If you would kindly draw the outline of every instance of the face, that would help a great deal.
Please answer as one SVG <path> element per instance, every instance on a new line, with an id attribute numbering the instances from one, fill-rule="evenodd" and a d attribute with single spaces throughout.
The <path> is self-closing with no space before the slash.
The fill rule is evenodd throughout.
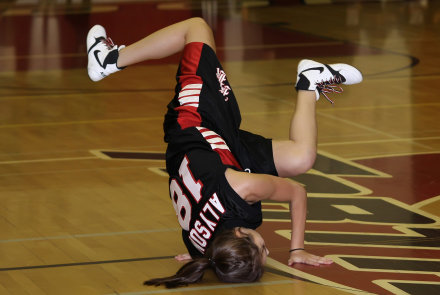
<path id="1" fill-rule="evenodd" d="M 266 248 L 264 240 L 260 234 L 256 231 L 251 229 L 241 227 L 237 227 L 239 228 L 236 228 L 236 233 L 238 237 L 241 237 L 243 233 L 251 236 L 255 244 L 259 247 L 262 254 L 262 261 L 265 266 L 267 259 L 268 254 L 269 256 L 269 250 Z"/>

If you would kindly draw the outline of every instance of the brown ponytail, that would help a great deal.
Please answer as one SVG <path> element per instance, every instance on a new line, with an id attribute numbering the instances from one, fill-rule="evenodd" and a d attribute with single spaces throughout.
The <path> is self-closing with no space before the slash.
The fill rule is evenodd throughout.
<path id="1" fill-rule="evenodd" d="M 153 285 L 158 286 L 163 284 L 168 288 L 176 288 L 200 281 L 207 269 L 211 268 L 221 281 L 227 283 L 244 283 L 257 281 L 263 274 L 264 270 L 264 266 L 262 262 L 262 254 L 259 248 L 253 241 L 251 236 L 241 233 L 242 237 L 237 237 L 235 229 L 227 229 L 218 235 L 211 246 L 207 251 L 206 258 L 198 258 L 183 265 L 175 275 L 169 277 L 153 279 L 144 282 L 144 285 Z"/>
<path id="2" fill-rule="evenodd" d="M 197 282 L 197 281 L 201 280 L 204 274 L 211 264 L 209 258 L 199 258 L 194 260 L 187 263 L 181 267 L 175 275 L 169 277 L 153 279 L 144 282 L 144 285 L 153 285 L 158 286 L 164 284 L 168 288 L 175 288 L 188 285 L 188 284 Z"/>

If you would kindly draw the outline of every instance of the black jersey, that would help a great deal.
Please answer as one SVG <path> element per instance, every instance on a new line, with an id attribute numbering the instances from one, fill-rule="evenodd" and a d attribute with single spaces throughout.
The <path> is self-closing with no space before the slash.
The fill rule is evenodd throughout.
<path id="1" fill-rule="evenodd" d="M 170 196 L 182 229 L 182 237 L 191 256 L 200 256 L 204 254 L 219 231 L 223 228 L 232 228 L 240 226 L 255 229 L 262 223 L 261 202 L 250 205 L 235 192 L 226 180 L 225 173 L 227 168 L 277 175 L 273 160 L 271 141 L 260 136 L 239 130 L 241 119 L 240 112 L 233 92 L 227 80 L 226 75 L 213 50 L 206 44 L 195 42 L 186 44 L 177 75 L 176 95 L 169 105 L 164 124 L 165 140 L 168 144 L 166 156 L 167 170 L 170 176 Z"/>
<path id="2" fill-rule="evenodd" d="M 231 188 L 225 177 L 226 168 L 238 169 L 236 162 L 223 139 L 216 133 L 206 128 L 200 127 L 188 127 L 170 141 L 167 151 L 167 170 L 170 175 L 170 195 L 180 224 L 183 230 L 182 236 L 191 256 L 199 256 L 204 253 L 217 233 L 223 228 L 232 228 L 240 226 L 255 229 L 262 223 L 261 203 L 249 205 Z"/>

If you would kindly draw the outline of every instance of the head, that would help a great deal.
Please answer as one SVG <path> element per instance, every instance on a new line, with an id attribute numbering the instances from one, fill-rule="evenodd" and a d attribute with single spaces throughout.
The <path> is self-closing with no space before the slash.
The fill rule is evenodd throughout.
<path id="1" fill-rule="evenodd" d="M 235 227 L 236 235 L 239 237 L 249 236 L 257 247 L 258 247 L 261 253 L 263 266 L 264 265 L 265 265 L 267 261 L 267 258 L 269 254 L 269 250 L 266 248 L 264 239 L 262 237 L 258 232 L 252 229 L 245 228 L 241 227 L 237 227 L 236 229 Z"/>
<path id="2" fill-rule="evenodd" d="M 173 276 L 165 278 L 153 279 L 145 282 L 146 285 L 159 285 L 164 284 L 168 288 L 173 288 L 187 285 L 201 280 L 206 270 L 211 268 L 221 281 L 227 283 L 245 283 L 258 281 L 264 272 L 264 266 L 267 259 L 268 251 L 265 247 L 263 238 L 254 230 L 243 228 L 235 228 L 222 231 L 215 239 L 206 253 L 205 258 L 198 258 L 191 261 L 186 264 Z"/>
<path id="3" fill-rule="evenodd" d="M 267 258 L 267 254 L 262 237 L 254 230 L 243 228 L 241 227 L 223 231 L 214 241 L 212 245 L 208 250 L 206 256 L 210 258 L 214 263 L 213 270 L 222 282 L 237 283 L 253 282 L 258 280 L 262 276 Z"/>

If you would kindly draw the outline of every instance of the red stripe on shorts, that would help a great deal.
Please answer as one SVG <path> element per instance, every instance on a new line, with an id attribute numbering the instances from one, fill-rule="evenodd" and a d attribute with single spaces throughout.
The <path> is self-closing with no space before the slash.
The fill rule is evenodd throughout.
<path id="1" fill-rule="evenodd" d="M 219 155 L 223 164 L 228 165 L 234 166 L 239 169 L 243 170 L 234 156 L 230 150 L 225 148 L 216 148 L 213 146 L 218 145 L 223 145 L 227 146 L 226 142 L 218 134 L 212 135 L 207 135 L 203 133 L 212 131 L 207 128 L 202 127 L 202 128 L 199 127 L 198 129 L 207 142 L 210 144 L 212 149 Z M 209 143 L 207 139 L 216 139 L 215 143 Z"/>
<path id="2" fill-rule="evenodd" d="M 229 150 L 219 149 L 214 149 L 214 151 L 218 153 L 221 159 L 223 164 L 228 165 L 234 166 L 239 169 L 242 170 L 243 170 L 233 155 Z"/>

